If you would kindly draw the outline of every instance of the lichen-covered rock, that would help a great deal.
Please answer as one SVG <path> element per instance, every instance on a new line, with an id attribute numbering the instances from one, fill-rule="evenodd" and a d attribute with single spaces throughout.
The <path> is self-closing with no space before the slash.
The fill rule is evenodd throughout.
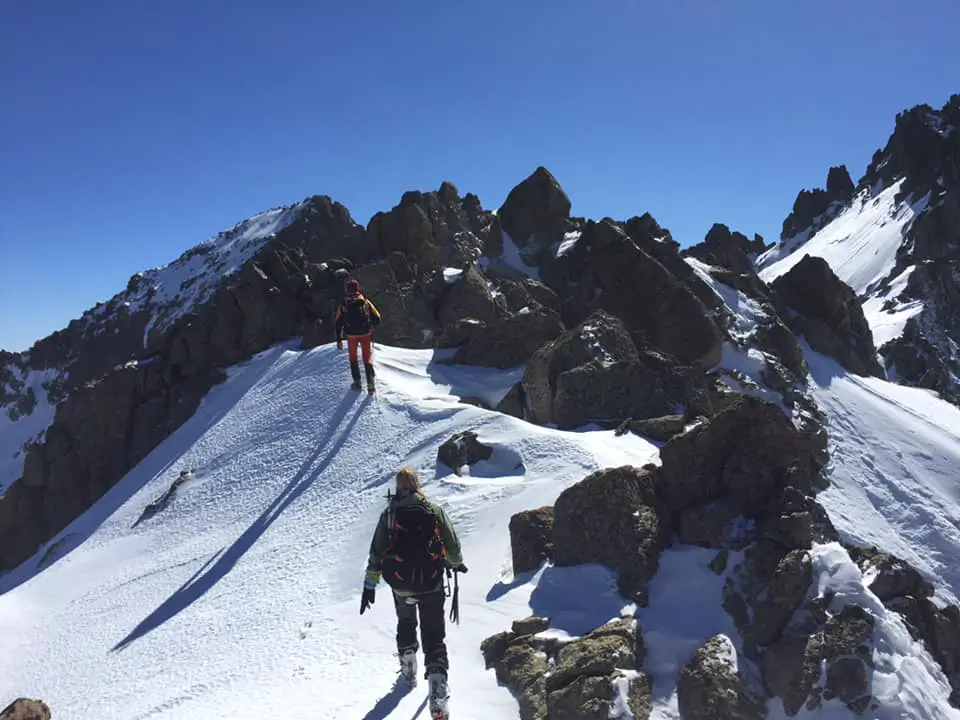
<path id="1" fill-rule="evenodd" d="M 0 720 L 50 720 L 51 716 L 51 711 L 44 701 L 22 698 L 13 701 L 13 702 L 0 712 Z"/>
<path id="2" fill-rule="evenodd" d="M 513 571 L 515 575 L 539 569 L 543 562 L 553 558 L 554 507 L 545 506 L 538 509 L 523 511 L 512 516 L 509 525 Z"/>
<path id="3" fill-rule="evenodd" d="M 630 467 L 623 467 L 598 471 L 563 491 L 554 505 L 554 562 L 560 566 L 594 563 L 602 564 L 617 572 L 620 592 L 645 604 L 646 586 L 658 569 L 660 555 L 669 537 L 669 529 L 663 525 L 656 509 L 652 475 L 649 470 Z"/>
<path id="4" fill-rule="evenodd" d="M 518 636 L 527 635 L 533 635 L 549 629 L 551 621 L 547 618 L 533 616 L 520 620 L 513 621 L 511 628 L 513 633 Z"/>
<path id="5" fill-rule="evenodd" d="M 739 676 L 736 651 L 730 639 L 723 635 L 716 635 L 700 648 L 681 672 L 677 685 L 677 700 L 680 717 L 686 720 L 762 720 L 765 716 L 764 705 L 751 695 L 744 680 Z"/>
<path id="6" fill-rule="evenodd" d="M 580 675 L 609 677 L 618 668 L 633 670 L 637 668 L 637 641 L 629 622 L 620 622 L 619 627 L 609 628 L 604 632 L 602 628 L 561 647 L 555 663 L 546 679 L 546 687 L 548 692 L 562 688 Z"/>

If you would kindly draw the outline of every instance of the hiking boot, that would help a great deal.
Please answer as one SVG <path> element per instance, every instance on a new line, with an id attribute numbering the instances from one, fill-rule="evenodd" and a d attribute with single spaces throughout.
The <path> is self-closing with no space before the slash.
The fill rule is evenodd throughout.
<path id="1" fill-rule="evenodd" d="M 448 708 L 449 692 L 446 674 L 441 672 L 433 672 L 428 675 L 429 695 L 429 709 L 432 720 L 448 720 Z"/>
<path id="2" fill-rule="evenodd" d="M 400 676 L 408 683 L 411 688 L 416 687 L 417 683 L 417 654 L 416 650 L 408 649 L 399 654 L 400 666 Z"/>
<path id="3" fill-rule="evenodd" d="M 350 386 L 352 390 L 362 390 L 362 385 L 357 381 L 353 381 Z"/>

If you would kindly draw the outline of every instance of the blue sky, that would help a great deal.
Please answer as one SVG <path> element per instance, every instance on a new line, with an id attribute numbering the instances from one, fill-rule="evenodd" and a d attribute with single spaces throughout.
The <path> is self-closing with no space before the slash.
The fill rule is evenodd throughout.
<path id="1" fill-rule="evenodd" d="M 655 1 L 518 0 L 465 3 L 191 0 L 49 0 L 0 5 L 0 348 L 22 349 L 123 288 L 133 272 L 173 261 L 180 252 L 257 211 L 325 193 L 345 204 L 360 223 L 395 204 L 406 189 L 436 189 L 444 179 L 478 194 L 486 207 L 498 207 L 512 187 L 541 163 L 553 171 L 570 196 L 577 216 L 625 218 L 648 210 L 685 245 L 699 241 L 714 221 L 774 240 L 799 188 L 823 184 L 829 164 L 848 163 L 855 181 L 891 131 L 896 112 L 924 101 L 938 107 L 960 88 L 960 58 L 953 35 L 960 22 L 960 6 L 952 0 L 846 0 L 842 3 L 759 0 L 665 0 Z"/>

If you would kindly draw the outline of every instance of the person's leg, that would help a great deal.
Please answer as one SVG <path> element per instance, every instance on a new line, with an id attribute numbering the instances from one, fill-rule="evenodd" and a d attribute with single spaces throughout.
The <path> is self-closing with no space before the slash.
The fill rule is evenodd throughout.
<path id="1" fill-rule="evenodd" d="M 417 639 L 417 605 L 407 602 L 413 598 L 406 598 L 394 594 L 394 599 L 397 618 L 397 633 L 396 637 L 398 653 L 402 654 L 406 650 L 418 651 L 419 647 Z"/>
<path id="2" fill-rule="evenodd" d="M 354 386 L 359 387 L 361 380 L 358 356 L 359 337 L 347 335 L 348 354 L 350 363 L 351 374 L 353 379 Z"/>
<path id="3" fill-rule="evenodd" d="M 448 669 L 448 658 L 445 640 L 444 593 L 442 589 L 438 591 L 418 596 L 419 604 L 421 638 L 425 661 L 425 667 L 427 675 L 434 672 L 439 672 L 445 675 Z"/>
<path id="4" fill-rule="evenodd" d="M 359 338 L 365 370 L 366 379 L 368 387 L 373 387 L 375 380 L 375 372 L 372 360 L 372 334 L 367 334 Z"/>

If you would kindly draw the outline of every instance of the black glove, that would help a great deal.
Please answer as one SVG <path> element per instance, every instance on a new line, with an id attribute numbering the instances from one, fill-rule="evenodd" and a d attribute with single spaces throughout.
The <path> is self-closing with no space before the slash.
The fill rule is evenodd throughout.
<path id="1" fill-rule="evenodd" d="M 375 590 L 372 588 L 365 588 L 363 591 L 360 608 L 360 614 L 362 615 L 367 609 L 367 608 L 375 603 Z"/>
<path id="2" fill-rule="evenodd" d="M 468 568 L 463 564 L 461 563 L 460 565 L 454 568 L 454 572 L 465 574 L 468 572 Z"/>

